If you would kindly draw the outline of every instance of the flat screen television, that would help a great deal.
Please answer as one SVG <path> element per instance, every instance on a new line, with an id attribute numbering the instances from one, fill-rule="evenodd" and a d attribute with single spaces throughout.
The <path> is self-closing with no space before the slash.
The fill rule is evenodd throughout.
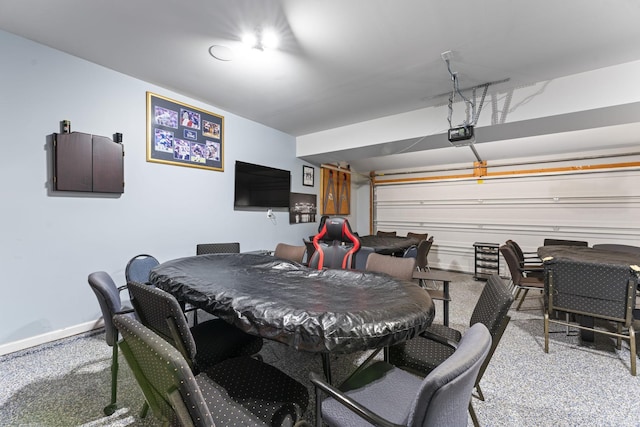
<path id="1" fill-rule="evenodd" d="M 235 177 L 234 208 L 242 210 L 270 208 L 274 209 L 281 208 L 289 209 L 289 204 L 291 177 L 290 171 L 239 161 L 236 161 L 235 168 Z"/>

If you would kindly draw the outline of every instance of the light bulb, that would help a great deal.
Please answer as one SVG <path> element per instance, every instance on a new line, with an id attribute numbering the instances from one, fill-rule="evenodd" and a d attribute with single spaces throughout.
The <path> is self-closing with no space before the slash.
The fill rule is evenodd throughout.
<path id="1" fill-rule="evenodd" d="M 279 44 L 279 40 L 277 36 L 273 30 L 266 30 L 262 32 L 262 36 L 261 45 L 265 48 L 273 49 L 277 48 L 278 44 Z"/>
<path id="2" fill-rule="evenodd" d="M 248 33 L 242 36 L 242 42 L 246 47 L 251 48 L 257 47 L 258 40 L 255 34 Z"/>

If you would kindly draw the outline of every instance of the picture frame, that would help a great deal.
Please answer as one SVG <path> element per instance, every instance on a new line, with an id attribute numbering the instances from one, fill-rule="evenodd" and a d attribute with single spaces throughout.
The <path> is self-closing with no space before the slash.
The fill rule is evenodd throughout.
<path id="1" fill-rule="evenodd" d="M 310 166 L 303 165 L 303 182 L 302 182 L 304 186 L 314 186 L 314 168 Z"/>
<path id="2" fill-rule="evenodd" d="M 296 193 L 292 192 L 290 195 L 289 222 L 291 224 L 295 224 L 316 222 L 317 210 L 317 194 Z"/>
<path id="3" fill-rule="evenodd" d="M 320 171 L 321 177 L 320 183 L 321 207 L 321 214 L 328 215 L 350 215 L 351 190 L 351 171 L 334 168 L 328 168 L 322 167 Z"/>
<path id="4" fill-rule="evenodd" d="M 218 171 L 224 171 L 224 117 L 220 115 L 147 91 L 147 162 L 153 162 Z"/>

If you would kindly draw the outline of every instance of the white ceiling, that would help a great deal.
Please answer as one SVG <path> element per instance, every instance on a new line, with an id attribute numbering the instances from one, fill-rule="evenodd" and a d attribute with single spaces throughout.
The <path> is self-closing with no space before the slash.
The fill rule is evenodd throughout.
<path id="1" fill-rule="evenodd" d="M 444 103 L 452 83 L 441 54 L 452 50 L 452 63 L 464 87 L 508 79 L 506 83 L 492 86 L 492 90 L 502 90 L 640 59 L 640 1 L 636 0 L 448 0 L 108 0 L 0 0 L 0 28 L 90 61 L 196 99 L 296 136 Z M 282 37 L 280 50 L 243 55 L 239 50 L 241 33 L 259 26 L 276 28 Z M 207 53 L 211 45 L 223 45 L 236 51 L 236 59 L 228 62 L 218 61 Z M 378 159 L 378 168 L 363 163 L 361 170 L 389 168 Z"/>

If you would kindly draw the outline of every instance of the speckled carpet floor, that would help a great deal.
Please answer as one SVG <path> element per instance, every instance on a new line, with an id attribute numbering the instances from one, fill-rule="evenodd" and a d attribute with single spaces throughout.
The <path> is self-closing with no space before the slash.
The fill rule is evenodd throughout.
<path id="1" fill-rule="evenodd" d="M 564 327 L 553 324 L 549 354 L 544 352 L 544 344 L 541 297 L 534 296 L 527 298 L 521 311 L 510 310 L 512 319 L 481 382 L 486 401 L 474 400 L 474 407 L 482 426 L 640 426 L 640 377 L 630 376 L 629 344 L 623 341 L 622 350 L 617 350 L 613 338 L 598 333 L 594 343 L 582 343 L 578 333 L 567 334 Z M 151 415 L 144 419 L 138 417 L 144 399 L 123 357 L 121 357 L 118 397 L 119 409 L 109 418 L 102 413 L 103 408 L 109 401 L 111 348 L 106 345 L 103 332 L 96 331 L 0 357 L 0 426 L 156 426 L 161 424 Z M 297 352 L 278 343 L 266 342 L 261 354 L 264 360 L 275 365 L 309 386 L 311 400 L 306 416 L 311 420 L 313 416 L 313 392 L 307 377 L 310 370 L 321 372 L 320 356 Z M 459 274 L 458 279 L 451 283 L 452 298 L 450 316 L 452 327 L 467 329 L 470 316 L 484 283 L 475 281 L 467 274 Z M 337 355 L 332 359 L 334 380 L 339 383 L 366 354 Z M 441 322 L 441 304 L 436 300 L 437 322 Z"/>

